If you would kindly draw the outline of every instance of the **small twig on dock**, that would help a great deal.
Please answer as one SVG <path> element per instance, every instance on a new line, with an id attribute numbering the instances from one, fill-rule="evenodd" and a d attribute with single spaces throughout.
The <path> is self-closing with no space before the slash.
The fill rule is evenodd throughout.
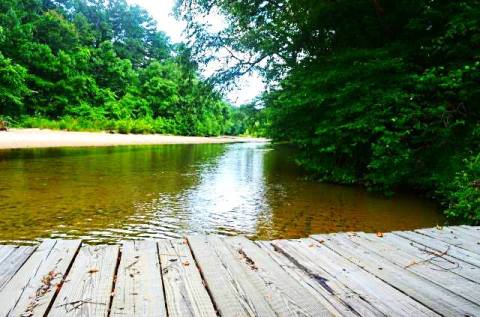
<path id="1" fill-rule="evenodd" d="M 70 312 L 77 309 L 78 308 L 85 304 L 105 305 L 107 305 L 105 303 L 95 302 L 93 302 L 91 298 L 86 299 L 78 300 L 62 304 L 61 304 L 56 307 L 65 307 L 66 312 Z M 69 309 L 68 310 L 68 306 L 73 306 Z"/>
<path id="2" fill-rule="evenodd" d="M 139 260 L 137 258 L 136 260 L 127 266 L 126 265 L 125 270 L 127 270 L 134 266 L 134 265 L 138 263 Z"/>
<path id="3" fill-rule="evenodd" d="M 450 246 L 448 246 L 446 250 L 442 252 L 431 251 L 426 248 L 426 247 L 423 249 L 417 248 L 421 251 L 429 254 L 434 256 L 427 259 L 420 261 L 414 261 L 403 268 L 408 268 L 412 266 L 424 263 L 428 263 L 435 264 L 431 262 L 439 257 L 449 263 L 457 265 L 456 268 L 460 265 L 458 263 L 450 261 L 450 260 L 444 258 L 445 255 L 448 255 L 448 251 L 450 250 Z M 448 270 L 450 269 L 446 269 L 444 270 Z M 450 268 L 453 269 L 455 269 L 454 268 Z"/>

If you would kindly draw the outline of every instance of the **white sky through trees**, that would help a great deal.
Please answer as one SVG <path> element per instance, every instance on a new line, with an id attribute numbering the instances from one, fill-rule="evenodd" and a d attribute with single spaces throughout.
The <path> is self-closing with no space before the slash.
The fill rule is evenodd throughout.
<path id="1" fill-rule="evenodd" d="M 177 21 L 172 15 L 172 10 L 176 0 L 126 0 L 131 4 L 136 4 L 146 9 L 155 20 L 157 21 L 159 30 L 163 31 L 170 37 L 173 42 L 180 42 L 185 39 L 182 33 L 186 24 L 182 21 Z M 229 92 L 227 96 L 232 103 L 236 105 L 247 103 L 253 99 L 265 89 L 260 76 L 251 75 L 244 78 L 239 82 L 240 87 Z M 216 21 L 209 21 L 214 25 Z M 223 23 L 219 19 L 218 24 Z M 208 69 L 206 71 L 208 74 Z"/>

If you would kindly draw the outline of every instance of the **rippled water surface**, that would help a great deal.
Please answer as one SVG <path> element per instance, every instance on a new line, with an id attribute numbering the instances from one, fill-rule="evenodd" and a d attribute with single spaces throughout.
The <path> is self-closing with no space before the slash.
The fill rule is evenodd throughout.
<path id="1" fill-rule="evenodd" d="M 384 231 L 433 226 L 442 221 L 433 203 L 405 195 L 398 195 L 392 199 L 368 193 L 361 188 L 330 185 L 304 180 L 304 176 L 292 161 L 292 152 L 288 147 L 257 143 L 253 144 L 208 145 L 172 145 L 90 148 L 33 149 L 0 151 L 0 241 L 20 241 L 29 242 L 49 237 L 62 238 L 82 238 L 94 243 L 114 242 L 124 239 L 179 237 L 189 233 L 246 234 L 259 239 L 302 237 L 312 233 L 343 231 Z"/>

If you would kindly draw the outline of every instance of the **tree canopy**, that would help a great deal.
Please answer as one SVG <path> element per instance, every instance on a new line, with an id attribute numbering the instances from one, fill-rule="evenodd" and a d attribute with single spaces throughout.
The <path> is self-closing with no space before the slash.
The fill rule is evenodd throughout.
<path id="1" fill-rule="evenodd" d="M 261 99 L 268 122 L 267 134 L 278 140 L 291 141 L 301 150 L 297 161 L 321 180 L 343 183 L 360 183 L 371 189 L 391 193 L 398 189 L 415 189 L 439 200 L 453 219 L 479 223 L 480 216 L 480 0 L 453 1 L 441 0 L 378 0 L 364 1 L 342 0 L 177 0 L 177 14 L 188 22 L 191 49 L 198 61 L 208 62 L 209 57 L 201 52 L 224 52 L 228 68 L 218 74 L 217 80 L 224 81 L 254 70 L 262 71 L 270 87 Z M 212 31 L 205 16 L 218 13 L 225 17 L 226 27 L 219 31 Z"/>
<path id="2" fill-rule="evenodd" d="M 197 64 L 192 61 L 190 49 L 180 44 L 172 44 L 166 35 L 157 29 L 156 23 L 143 8 L 129 5 L 125 0 L 6 0 L 0 3 L 0 116 L 25 126 L 48 126 L 71 129 L 105 129 L 141 133 L 153 132 L 195 135 L 216 135 L 230 132 L 232 127 L 232 108 L 212 86 L 201 78 L 197 70 Z"/>

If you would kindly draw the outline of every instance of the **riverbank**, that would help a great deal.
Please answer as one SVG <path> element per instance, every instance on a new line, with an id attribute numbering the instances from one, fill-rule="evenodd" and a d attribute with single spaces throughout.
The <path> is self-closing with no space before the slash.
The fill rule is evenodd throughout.
<path id="1" fill-rule="evenodd" d="M 76 132 L 62 131 L 43 129 L 11 129 L 7 132 L 0 132 L 0 149 L 38 148 L 55 147 L 75 147 L 98 146 L 135 145 L 174 144 L 207 144 L 253 142 L 264 142 L 268 139 L 260 138 L 238 137 L 230 136 L 208 137 L 179 136 L 155 134 L 144 135 L 128 134 L 115 134 L 104 132 Z"/>

